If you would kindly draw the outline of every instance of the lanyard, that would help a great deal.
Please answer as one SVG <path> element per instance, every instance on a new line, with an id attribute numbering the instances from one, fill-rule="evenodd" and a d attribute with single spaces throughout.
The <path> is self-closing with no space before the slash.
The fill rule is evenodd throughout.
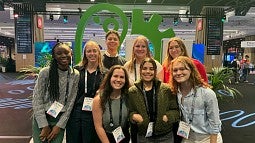
<path id="1" fill-rule="evenodd" d="M 66 90 L 65 99 L 65 103 L 66 105 L 67 101 L 69 90 L 70 74 L 70 69 L 68 69 L 67 80 Z"/>
<path id="2" fill-rule="evenodd" d="M 110 127 L 113 127 L 114 125 L 112 111 L 111 102 L 111 98 L 108 103 L 109 105 L 110 119 Z M 120 97 L 120 105 L 119 118 L 119 126 L 121 126 L 122 118 L 122 97 Z"/>
<path id="3" fill-rule="evenodd" d="M 149 120 L 152 120 L 153 118 L 153 120 L 157 118 L 155 118 L 156 114 L 156 99 L 157 101 L 155 90 L 154 84 L 153 86 L 153 96 L 152 94 L 153 98 L 153 109 L 152 113 L 153 111 L 152 119 Z M 149 109 L 148 102 L 146 95 L 146 92 L 144 88 L 143 87 L 143 92 L 145 103 L 147 114 L 150 115 Z"/>
<path id="4" fill-rule="evenodd" d="M 136 67 L 136 60 L 134 60 L 134 70 L 135 82 L 137 80 L 137 76 Z"/>
<path id="5" fill-rule="evenodd" d="M 87 76 L 87 69 L 85 69 L 84 77 L 85 83 L 85 95 L 87 92 L 87 81 L 88 83 Z M 95 85 L 98 71 L 97 69 L 94 77 L 92 91 L 96 90 L 95 89 Z"/>
<path id="6" fill-rule="evenodd" d="M 196 90 L 195 90 L 192 101 L 191 110 L 191 112 L 188 116 L 188 120 L 189 124 L 191 124 L 193 120 L 194 116 L 195 100 L 196 94 Z M 183 107 L 181 108 L 184 110 L 185 110 Z M 188 112 L 187 111 L 187 113 L 188 113 Z"/>

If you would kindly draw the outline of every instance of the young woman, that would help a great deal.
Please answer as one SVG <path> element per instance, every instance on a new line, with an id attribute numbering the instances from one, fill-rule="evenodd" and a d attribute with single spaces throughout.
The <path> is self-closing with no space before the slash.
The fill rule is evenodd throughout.
<path id="1" fill-rule="evenodd" d="M 151 58 L 151 56 L 149 48 L 149 44 L 147 38 L 143 36 L 138 36 L 135 40 L 133 44 L 133 48 L 131 60 L 128 61 L 124 66 L 127 70 L 129 74 L 130 82 L 133 85 L 134 82 L 140 79 L 140 65 L 144 58 L 145 59 L 147 57 Z M 161 80 L 163 80 L 163 72 L 161 64 L 157 61 L 155 60 L 157 67 L 157 74 L 156 72 L 157 77 Z"/>
<path id="2" fill-rule="evenodd" d="M 53 143 L 58 143 L 62 142 L 64 133 L 65 127 L 70 115 L 76 97 L 79 78 L 79 73 L 77 70 L 69 68 L 71 61 L 71 55 L 72 57 L 71 48 L 67 44 L 63 43 L 57 43 L 52 50 L 52 56 L 53 58 L 49 67 L 46 67 L 41 70 L 36 81 L 36 82 L 33 94 L 33 99 L 32 103 L 33 105 L 33 136 L 34 142 L 38 143 L 47 141 Z"/>
<path id="3" fill-rule="evenodd" d="M 95 129 L 93 121 L 92 112 L 92 107 L 93 99 L 98 89 L 103 78 L 103 67 L 102 63 L 100 50 L 99 46 L 96 42 L 92 41 L 88 41 L 84 47 L 83 58 L 76 68 L 80 71 L 80 77 L 77 94 L 74 106 L 67 125 L 66 135 L 67 143 L 94 143 L 99 142 Z"/>
<path id="4" fill-rule="evenodd" d="M 170 67 L 171 67 L 170 71 L 171 75 L 170 78 L 170 85 L 174 94 L 177 94 L 178 98 L 179 108 L 181 109 L 182 117 L 179 128 L 177 133 L 184 137 L 182 143 L 222 143 L 222 138 L 220 133 L 221 129 L 221 123 L 219 115 L 219 110 L 218 103 L 215 92 L 211 90 L 209 85 L 203 80 L 202 80 L 201 76 L 195 67 L 193 60 L 188 57 L 183 56 L 179 56 L 172 61 Z"/>
<path id="5" fill-rule="evenodd" d="M 113 143 L 118 142 L 125 143 L 129 143 L 130 137 L 129 132 L 128 119 L 128 115 L 129 111 L 127 105 L 127 94 L 129 86 L 130 86 L 127 72 L 124 67 L 119 65 L 114 65 L 116 66 L 111 67 L 109 71 L 102 82 L 93 103 L 93 110 L 92 110 L 95 127 L 97 133 L 99 138 L 102 143 Z"/>
<path id="6" fill-rule="evenodd" d="M 177 103 L 176 96 L 171 93 L 169 86 L 163 83 L 156 78 L 157 68 L 155 60 L 150 58 L 146 58 L 141 62 L 140 69 L 140 75 L 141 79 L 137 82 L 130 88 L 128 93 L 129 97 L 130 113 L 130 120 L 132 123 L 136 123 L 138 127 L 138 131 L 137 142 L 142 143 L 155 143 L 153 142 L 162 143 L 172 143 L 174 142 L 172 129 L 173 123 L 179 121 L 179 115 Z"/>
<path id="7" fill-rule="evenodd" d="M 163 63 L 164 79 L 163 81 L 166 83 L 170 82 L 169 81 L 170 71 L 170 64 L 172 60 L 179 56 L 185 56 L 189 57 L 187 51 L 187 49 L 184 43 L 180 38 L 174 37 L 172 39 L 171 37 L 168 43 L 167 54 L 166 58 L 165 58 Z M 192 60 L 202 77 L 205 82 L 208 82 L 208 78 L 207 77 L 205 68 L 203 64 L 199 61 L 195 59 L 192 59 Z"/>
<path id="8" fill-rule="evenodd" d="M 113 65 L 124 65 L 126 62 L 125 58 L 122 57 L 118 55 L 118 48 L 120 45 L 120 37 L 117 31 L 113 30 L 109 30 L 106 34 L 106 38 L 105 36 L 107 48 L 104 54 L 103 55 L 103 64 L 106 69 L 110 69 Z"/>

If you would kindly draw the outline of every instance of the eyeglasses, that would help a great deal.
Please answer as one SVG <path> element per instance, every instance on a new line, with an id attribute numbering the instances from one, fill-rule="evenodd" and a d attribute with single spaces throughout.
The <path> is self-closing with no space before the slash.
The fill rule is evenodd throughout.
<path id="1" fill-rule="evenodd" d="M 173 46 L 169 46 L 169 48 L 167 49 L 171 50 L 180 48 L 180 46 L 179 45 L 175 45 Z"/>

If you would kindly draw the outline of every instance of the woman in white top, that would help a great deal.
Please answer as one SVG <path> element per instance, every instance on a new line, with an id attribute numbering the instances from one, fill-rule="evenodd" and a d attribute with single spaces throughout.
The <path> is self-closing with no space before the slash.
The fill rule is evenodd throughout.
<path id="1" fill-rule="evenodd" d="M 138 36 L 135 40 L 133 44 L 132 56 L 130 60 L 124 65 L 125 69 L 127 70 L 129 74 L 129 79 L 132 86 L 133 84 L 136 80 L 140 79 L 140 64 L 144 58 L 145 59 L 147 57 L 151 58 L 151 54 L 150 53 L 148 41 L 146 37 L 142 36 Z M 159 62 L 155 60 L 157 67 L 157 77 L 161 80 L 163 79 L 163 75 L 162 66 Z"/>

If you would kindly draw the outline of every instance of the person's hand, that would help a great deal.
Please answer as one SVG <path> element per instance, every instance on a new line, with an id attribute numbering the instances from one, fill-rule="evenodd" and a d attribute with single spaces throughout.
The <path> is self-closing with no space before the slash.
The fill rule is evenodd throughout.
<path id="1" fill-rule="evenodd" d="M 49 126 L 45 126 L 47 127 L 43 127 L 41 132 L 39 136 L 39 137 L 41 141 L 45 141 L 48 135 L 50 134 L 51 130 Z"/>
<path id="2" fill-rule="evenodd" d="M 60 127 L 56 126 L 55 125 L 52 129 L 52 130 L 48 136 L 48 138 L 47 136 L 48 142 L 49 142 L 55 138 L 57 137 L 57 136 L 60 131 Z"/>
<path id="3" fill-rule="evenodd" d="M 143 119 L 141 115 L 139 114 L 133 114 L 133 118 L 132 116 L 133 121 L 137 122 L 138 123 L 144 122 L 143 121 Z"/>
<path id="4" fill-rule="evenodd" d="M 168 119 L 166 115 L 163 116 L 163 121 L 166 122 L 168 122 Z"/>

